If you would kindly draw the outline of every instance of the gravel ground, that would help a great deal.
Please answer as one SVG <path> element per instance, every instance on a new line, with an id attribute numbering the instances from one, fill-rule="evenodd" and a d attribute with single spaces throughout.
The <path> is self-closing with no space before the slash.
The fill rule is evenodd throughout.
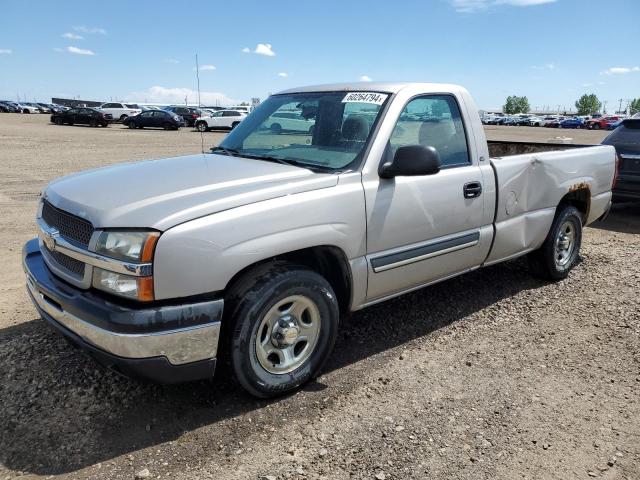
<path id="1" fill-rule="evenodd" d="M 274 401 L 258 401 L 248 396 L 228 378 L 176 386 L 159 386 L 127 380 L 96 366 L 39 320 L 25 293 L 19 258 L 21 244 L 33 235 L 33 216 L 38 192 L 48 180 L 68 172 L 115 162 L 200 151 L 200 135 L 194 132 L 130 131 L 115 125 L 107 129 L 48 126 L 45 116 L 0 115 L 0 196 L 2 219 L 0 261 L 7 267 L 0 281 L 0 478 L 38 478 L 58 475 L 67 478 L 286 479 L 582 479 L 594 478 L 638 480 L 640 470 L 640 206 L 618 206 L 607 221 L 585 230 L 581 260 L 568 279 L 553 285 L 529 277 L 525 262 L 520 260 L 484 269 L 364 310 L 344 320 L 336 349 L 322 377 L 299 393 Z M 487 130 L 490 139 L 541 139 L 546 129 L 494 127 Z M 579 142 L 599 143 L 602 132 L 580 132 Z M 205 134 L 206 145 L 217 143 L 222 134 Z"/>

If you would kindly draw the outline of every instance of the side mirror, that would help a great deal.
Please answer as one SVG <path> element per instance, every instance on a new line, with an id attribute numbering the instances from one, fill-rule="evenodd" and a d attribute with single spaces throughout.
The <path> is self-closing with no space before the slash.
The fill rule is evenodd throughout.
<path id="1" fill-rule="evenodd" d="M 398 176 L 418 176 L 435 174 L 439 172 L 441 165 L 439 155 L 436 149 L 432 146 L 414 145 L 406 145 L 398 148 L 392 161 L 384 163 L 381 167 L 379 172 L 380 178 L 392 178 Z"/>

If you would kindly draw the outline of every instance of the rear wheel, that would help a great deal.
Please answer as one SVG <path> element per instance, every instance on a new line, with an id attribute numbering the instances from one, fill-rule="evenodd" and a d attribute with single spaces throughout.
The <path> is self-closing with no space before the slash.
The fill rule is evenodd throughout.
<path id="1" fill-rule="evenodd" d="M 163 125 L 163 129 L 166 130 L 172 130 L 174 127 L 171 123 L 167 122 L 166 121 Z"/>
<path id="2" fill-rule="evenodd" d="M 94 119 L 92 118 L 89 123 L 91 127 L 95 127 L 94 128 L 98 126 L 98 122 Z"/>
<path id="3" fill-rule="evenodd" d="M 204 132 L 208 131 L 208 126 L 206 122 L 203 121 L 196 123 L 196 127 L 199 132 Z"/>
<path id="4" fill-rule="evenodd" d="M 241 122 L 233 122 L 231 126 L 231 128 L 232 130 L 236 128 L 239 124 Z"/>
<path id="5" fill-rule="evenodd" d="M 127 126 L 128 126 L 129 129 L 135 129 L 136 127 L 136 123 L 134 121 L 130 121 Z"/>
<path id="6" fill-rule="evenodd" d="M 592 128 L 595 130 L 599 130 L 601 128 L 600 125 L 601 124 L 595 123 L 592 126 Z"/>
<path id="7" fill-rule="evenodd" d="M 543 245 L 537 250 L 529 254 L 529 265 L 533 274 L 541 278 L 557 281 L 566 278 L 578 258 L 582 235 L 582 220 L 579 212 L 574 206 L 563 206 L 558 212 Z"/>
<path id="8" fill-rule="evenodd" d="M 228 320 L 234 327 L 228 343 L 233 371 L 240 384 L 252 395 L 263 398 L 273 397 L 293 391 L 317 376 L 331 351 L 335 342 L 339 320 L 339 311 L 336 297 L 329 283 L 320 275 L 302 266 L 285 263 L 273 263 L 248 273 L 237 285 L 229 300 L 230 307 Z"/>
<path id="9" fill-rule="evenodd" d="M 63 125 L 63 119 L 61 117 L 57 117 L 54 119 L 54 123 L 57 125 Z"/>
<path id="10" fill-rule="evenodd" d="M 119 118 L 120 122 L 124 122 L 124 121 L 128 116 L 125 114 L 121 115 Z"/>

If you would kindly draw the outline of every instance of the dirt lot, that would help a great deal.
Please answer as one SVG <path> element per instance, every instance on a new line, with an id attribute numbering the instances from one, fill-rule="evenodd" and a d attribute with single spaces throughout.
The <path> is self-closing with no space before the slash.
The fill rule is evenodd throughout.
<path id="1" fill-rule="evenodd" d="M 72 348 L 37 316 L 25 293 L 19 256 L 21 245 L 35 233 L 33 219 L 38 191 L 52 178 L 73 171 L 117 162 L 200 151 L 200 135 L 187 129 L 177 132 L 130 131 L 117 126 L 101 129 L 49 126 L 46 116 L 0 114 L 0 198 L 2 218 L 0 261 L 5 267 L 0 284 L 0 478 L 132 478 L 147 468 L 151 478 L 206 479 L 566 479 L 639 479 L 640 470 L 640 206 L 617 207 L 607 221 L 585 231 L 581 261 L 567 280 L 551 285 L 529 277 L 525 262 L 520 260 L 482 270 L 367 309 L 344 320 L 337 347 L 322 377 L 300 393 L 272 402 L 253 400 L 228 378 L 173 387 L 142 384 L 101 369 Z M 603 132 L 549 130 L 524 127 L 488 127 L 490 139 L 539 140 L 562 134 L 580 143 L 599 143 Z M 205 145 L 217 144 L 222 134 L 207 133 Z"/>

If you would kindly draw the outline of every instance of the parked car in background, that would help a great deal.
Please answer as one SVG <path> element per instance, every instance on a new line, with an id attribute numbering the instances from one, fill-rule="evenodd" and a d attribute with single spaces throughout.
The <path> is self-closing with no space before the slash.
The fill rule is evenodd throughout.
<path id="1" fill-rule="evenodd" d="M 616 121 L 621 120 L 621 117 L 617 116 L 602 116 L 602 117 L 590 119 L 587 123 L 587 128 L 597 130 L 602 129 L 606 129 L 608 123 L 612 123 Z"/>
<path id="2" fill-rule="evenodd" d="M 222 110 L 214 112 L 210 115 L 204 115 L 198 118 L 195 122 L 195 127 L 201 132 L 205 132 L 212 129 L 234 129 L 247 115 L 243 112 L 232 110 Z"/>
<path id="3" fill-rule="evenodd" d="M 96 108 L 84 107 L 76 107 L 63 112 L 51 114 L 51 122 L 60 125 L 66 124 L 70 125 L 79 124 L 85 124 L 94 127 L 101 126 L 105 127 L 113 122 L 113 116 L 110 114 Z"/>
<path id="4" fill-rule="evenodd" d="M 100 109 L 106 113 L 111 114 L 113 119 L 117 119 L 118 121 L 123 122 L 126 117 L 139 114 L 142 111 L 137 105 L 133 104 L 130 106 L 126 104 L 115 102 L 108 102 L 110 103 L 105 103 L 98 107 Z"/>
<path id="5" fill-rule="evenodd" d="M 541 126 L 542 118 L 537 116 L 532 116 L 527 118 L 525 122 L 523 124 L 527 126 L 533 126 L 537 127 Z"/>
<path id="6" fill-rule="evenodd" d="M 278 112 L 271 116 L 261 127 L 262 128 L 271 130 L 271 132 L 278 134 L 283 132 L 294 133 L 299 132 L 312 133 L 315 123 L 315 118 L 306 119 L 301 115 L 299 111 L 292 112 L 282 111 L 283 112 Z"/>
<path id="7" fill-rule="evenodd" d="M 544 126 L 548 128 L 558 128 L 560 127 L 560 123 L 565 120 L 565 117 L 557 117 L 552 120 L 550 120 L 544 123 Z"/>
<path id="8" fill-rule="evenodd" d="M 26 114 L 35 114 L 40 113 L 40 112 L 39 108 L 34 106 L 27 103 L 19 103 L 17 104 L 19 108 L 21 113 Z"/>
<path id="9" fill-rule="evenodd" d="M 37 106 L 41 109 L 41 113 L 51 113 L 51 107 L 47 104 L 38 102 L 38 103 L 33 104 Z"/>
<path id="10" fill-rule="evenodd" d="M 152 127 L 150 128 L 162 128 L 166 130 L 176 130 L 185 124 L 183 118 L 172 112 L 161 110 L 148 110 L 134 116 L 127 117 L 122 123 L 131 129 Z"/>
<path id="11" fill-rule="evenodd" d="M 202 116 L 202 111 L 199 109 L 194 107 L 174 106 L 169 106 L 162 109 L 176 114 L 184 119 L 186 125 L 190 127 L 194 126 L 197 119 Z"/>
<path id="12" fill-rule="evenodd" d="M 622 119 L 616 121 L 608 122 L 606 128 L 608 130 L 615 130 L 623 121 Z"/>
<path id="13" fill-rule="evenodd" d="M 568 119 L 563 120 L 559 123 L 560 128 L 570 128 L 577 129 L 581 128 L 585 125 L 584 124 L 583 120 L 577 117 L 573 117 Z"/>
<path id="14" fill-rule="evenodd" d="M 245 113 L 245 114 L 249 114 L 251 112 L 251 108 L 250 106 L 242 105 L 236 105 L 238 106 L 233 106 L 225 108 L 227 110 L 233 110 Z"/>
<path id="15" fill-rule="evenodd" d="M 605 145 L 611 145 L 615 147 L 618 157 L 617 178 L 613 187 L 613 197 L 614 201 L 640 201 L 640 118 L 623 119 L 619 126 L 601 142 Z"/>
<path id="16" fill-rule="evenodd" d="M 7 101 L 0 101 L 0 112 L 7 113 L 21 113 L 21 111 L 19 107 L 15 102 Z"/>

